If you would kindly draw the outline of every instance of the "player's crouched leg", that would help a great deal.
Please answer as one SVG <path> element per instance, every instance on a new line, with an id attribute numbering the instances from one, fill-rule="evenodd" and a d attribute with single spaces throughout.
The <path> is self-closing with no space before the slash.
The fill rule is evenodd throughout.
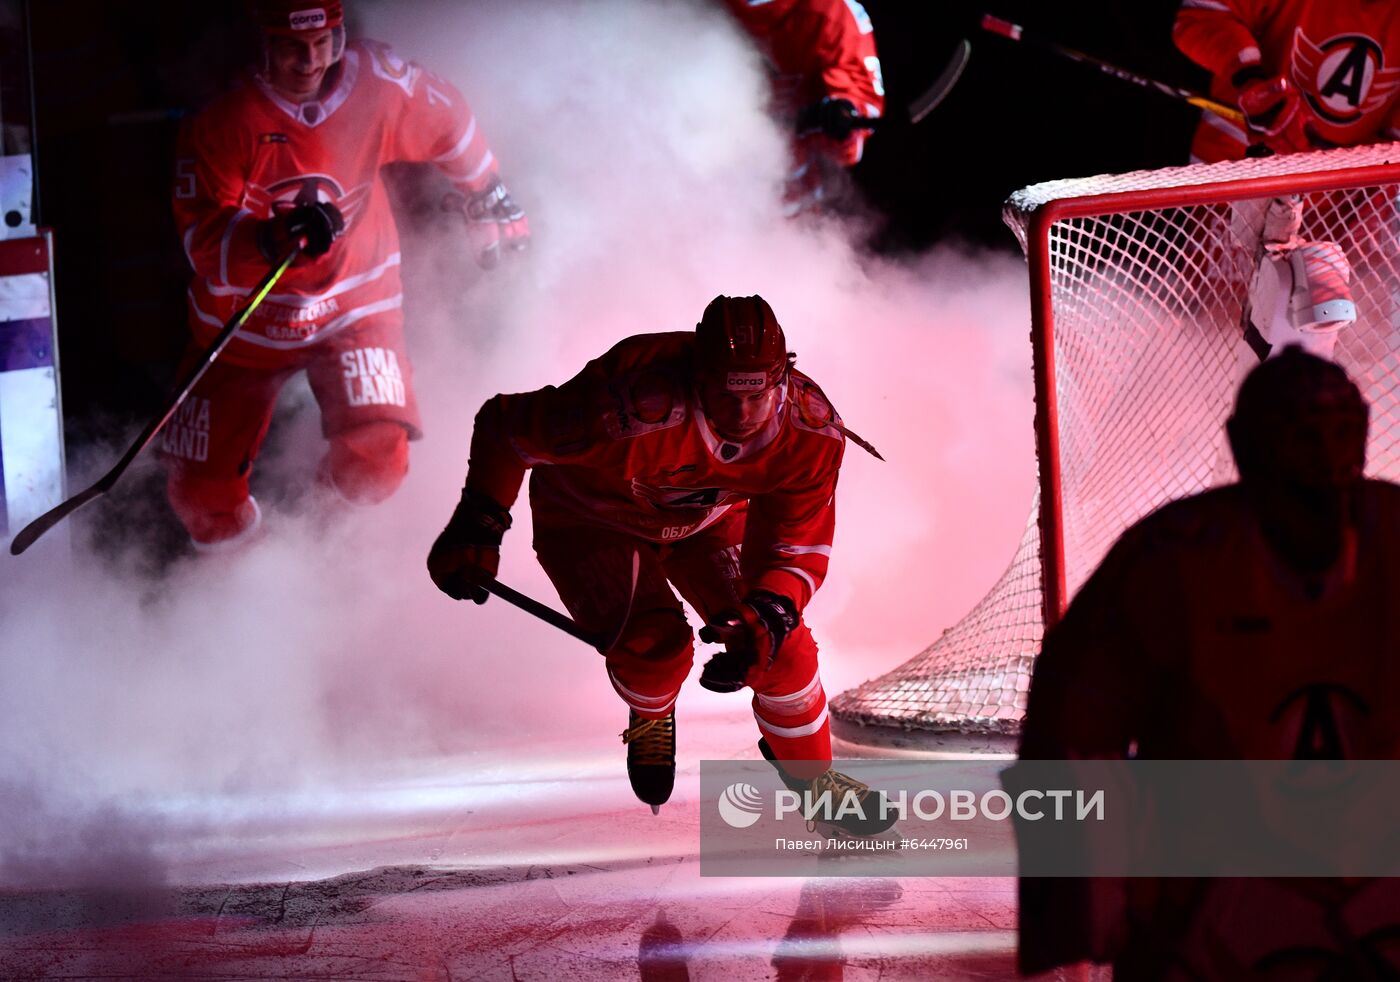
<path id="1" fill-rule="evenodd" d="M 681 687 L 693 664 L 693 634 L 680 607 L 663 607 L 633 613 L 622 636 L 614 647 L 605 654 L 609 678 L 616 692 L 641 719 L 658 719 L 666 717 L 672 710 Z"/>
<path id="2" fill-rule="evenodd" d="M 610 682 L 629 708 L 628 726 L 620 736 L 627 747 L 627 771 L 634 794 L 657 814 L 660 805 L 668 801 L 674 788 L 676 751 L 675 702 L 693 661 L 692 633 L 679 608 L 667 606 L 640 611 L 630 618 L 619 642 L 605 654 Z"/>
<path id="3" fill-rule="evenodd" d="M 796 777 L 811 779 L 823 774 L 831 765 L 831 740 L 826 698 L 818 672 L 816 643 L 805 624 L 800 624 L 785 641 L 774 667 L 754 680 L 753 710 L 761 733 L 777 760 L 785 762 L 785 770 Z"/>
<path id="4" fill-rule="evenodd" d="M 350 428 L 331 437 L 328 450 L 320 469 L 321 480 L 351 504 L 369 505 L 377 504 L 387 499 L 398 489 L 408 471 L 408 433 L 400 423 L 386 421 L 375 421 Z"/>
<path id="5" fill-rule="evenodd" d="M 255 499 L 250 495 L 247 477 L 220 479 L 197 476 L 181 465 L 175 464 L 168 469 L 167 494 L 173 509 L 188 532 L 196 549 L 200 551 L 223 551 L 252 541 L 261 530 L 261 512 Z"/>

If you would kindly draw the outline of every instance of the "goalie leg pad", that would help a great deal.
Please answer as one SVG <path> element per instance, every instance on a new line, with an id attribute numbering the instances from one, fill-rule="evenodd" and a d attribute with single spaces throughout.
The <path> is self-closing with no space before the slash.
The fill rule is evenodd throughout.
<path id="1" fill-rule="evenodd" d="M 402 425 L 394 422 L 376 421 L 346 430 L 332 437 L 321 468 L 322 479 L 348 501 L 354 504 L 377 504 L 391 496 L 401 484 L 408 470 L 408 433 Z"/>
<path id="2" fill-rule="evenodd" d="M 1274 355 L 1288 345 L 1296 344 L 1321 357 L 1331 358 L 1339 330 L 1356 320 L 1356 309 L 1350 286 L 1351 267 L 1341 249 L 1333 242 L 1302 242 L 1291 248 L 1268 250 L 1261 259 L 1250 287 L 1251 322 Z"/>

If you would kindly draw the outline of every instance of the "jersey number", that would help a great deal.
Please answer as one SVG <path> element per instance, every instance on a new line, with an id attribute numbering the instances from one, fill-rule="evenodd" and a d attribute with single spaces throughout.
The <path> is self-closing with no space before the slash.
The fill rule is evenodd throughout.
<path id="1" fill-rule="evenodd" d="M 193 199 L 196 195 L 196 175 L 194 170 L 195 162 L 192 158 L 180 158 L 176 160 L 175 171 L 176 180 L 174 194 L 177 199 L 184 200 Z"/>

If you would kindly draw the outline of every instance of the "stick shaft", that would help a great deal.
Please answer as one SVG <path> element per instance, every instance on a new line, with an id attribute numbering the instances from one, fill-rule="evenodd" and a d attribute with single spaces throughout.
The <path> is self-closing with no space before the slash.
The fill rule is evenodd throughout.
<path id="1" fill-rule="evenodd" d="M 158 416 L 153 417 L 114 467 L 95 483 L 32 521 L 14 537 L 10 546 L 11 555 L 19 555 L 48 530 L 83 505 L 109 491 L 141 452 L 145 449 L 173 415 L 201 377 L 301 253 L 302 245 L 298 242 L 258 283 L 248 301 L 223 327 L 201 356 L 197 364 L 184 375 Z"/>
<path id="2" fill-rule="evenodd" d="M 481 586 L 492 594 L 576 638 L 598 648 L 603 644 L 603 640 L 579 626 L 576 622 L 566 615 L 494 579 L 483 581 Z"/>
<path id="3" fill-rule="evenodd" d="M 632 554 L 628 601 L 617 629 L 610 638 L 587 631 L 571 618 L 493 578 L 481 583 L 484 589 L 507 602 L 603 652 L 615 647 L 630 618 L 639 575 L 640 559 L 639 553 L 634 550 Z"/>
<path id="4" fill-rule="evenodd" d="M 1099 58 L 1027 32 L 1022 26 L 988 14 L 983 16 L 981 24 L 983 29 L 1013 41 L 1021 42 L 1052 52 L 1069 59 L 1095 68 L 1104 73 L 1141 87 L 1149 88 L 1217 115 L 1236 123 L 1243 124 L 1244 116 L 1240 110 L 1187 89 L 1173 86 L 1128 70 Z"/>

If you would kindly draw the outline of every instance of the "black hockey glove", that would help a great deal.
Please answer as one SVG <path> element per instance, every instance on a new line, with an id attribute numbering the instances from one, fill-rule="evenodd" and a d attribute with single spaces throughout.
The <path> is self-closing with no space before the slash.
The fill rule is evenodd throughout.
<path id="1" fill-rule="evenodd" d="M 845 142 L 858 127 L 862 118 L 855 105 L 847 99 L 827 97 L 802 109 L 797 119 L 797 133 L 801 136 L 819 132 L 837 142 Z"/>
<path id="2" fill-rule="evenodd" d="M 502 249 L 518 252 L 528 249 L 530 232 L 528 220 L 522 208 L 516 203 L 503 183 L 498 180 L 485 189 L 469 197 L 454 191 L 445 197 L 444 208 L 460 210 L 466 219 L 476 261 L 483 269 L 493 269 L 499 262 Z"/>
<path id="3" fill-rule="evenodd" d="M 757 665 L 764 671 L 771 668 L 784 642 L 800 621 L 794 602 L 788 597 L 768 591 L 758 590 L 750 593 L 739 607 L 723 610 L 698 632 L 701 642 L 725 644 L 725 650 L 713 656 L 704 667 L 700 680 L 702 686 L 715 692 L 733 692 L 743 688 L 750 671 Z"/>
<path id="4" fill-rule="evenodd" d="M 485 603 L 490 593 L 481 584 L 486 580 L 494 579 L 499 565 L 499 549 L 505 532 L 511 527 L 509 511 L 487 495 L 464 488 L 461 499 L 446 527 L 434 542 L 427 559 L 428 572 L 438 589 L 456 600 L 470 599 L 479 605 Z"/>
<path id="5" fill-rule="evenodd" d="M 345 230 L 345 221 L 339 210 L 329 202 L 318 202 L 313 204 L 302 204 L 277 214 L 262 223 L 257 230 L 257 244 L 264 258 L 271 263 L 279 262 L 297 241 L 303 241 L 302 257 L 316 258 L 328 252 L 334 242 Z"/>

